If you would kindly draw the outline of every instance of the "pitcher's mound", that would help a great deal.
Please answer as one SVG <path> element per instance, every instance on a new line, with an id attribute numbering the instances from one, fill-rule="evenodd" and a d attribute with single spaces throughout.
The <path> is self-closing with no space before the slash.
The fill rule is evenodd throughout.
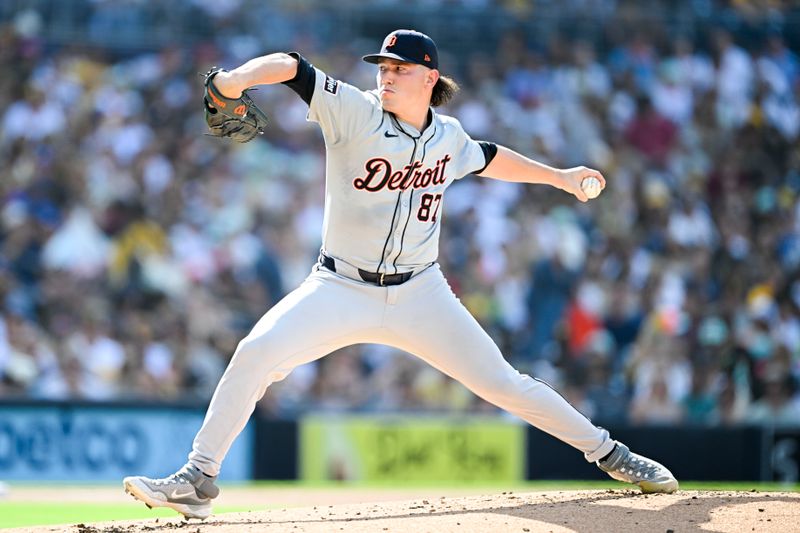
<path id="1" fill-rule="evenodd" d="M 737 533 L 753 531 L 783 533 L 800 529 L 800 493 L 705 491 L 680 491 L 671 495 L 644 495 L 632 490 L 585 491 L 507 492 L 491 495 L 308 507 L 216 515 L 203 522 L 195 520 L 187 522 L 180 518 L 74 526 L 60 530 L 84 533 L 131 533 L 161 531 L 212 532 L 216 533 L 239 532 L 396 532 L 400 533 L 535 532 L 657 532 L 708 531 Z"/>

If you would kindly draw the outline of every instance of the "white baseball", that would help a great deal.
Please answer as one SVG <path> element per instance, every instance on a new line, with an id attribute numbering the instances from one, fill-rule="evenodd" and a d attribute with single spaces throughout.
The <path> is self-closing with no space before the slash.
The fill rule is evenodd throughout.
<path id="1" fill-rule="evenodd" d="M 586 195 L 589 199 L 593 199 L 600 195 L 602 191 L 602 187 L 599 179 L 593 176 L 590 176 L 583 179 L 581 183 L 581 189 Z"/>

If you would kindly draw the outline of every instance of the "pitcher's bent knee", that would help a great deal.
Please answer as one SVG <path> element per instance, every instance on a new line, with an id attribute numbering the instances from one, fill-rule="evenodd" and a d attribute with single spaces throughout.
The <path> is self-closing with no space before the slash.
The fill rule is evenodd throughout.
<path id="1" fill-rule="evenodd" d="M 268 344 L 264 342 L 262 338 L 254 338 L 246 337 L 239 342 L 229 365 L 229 368 L 235 366 L 259 376 L 263 376 L 269 374 L 270 381 L 278 381 L 284 378 L 288 375 L 288 371 L 284 372 L 276 372 L 278 367 L 281 363 L 281 358 L 286 356 L 273 349 L 269 349 Z"/>
<path id="2" fill-rule="evenodd" d="M 308 347 L 298 347 L 287 341 L 287 337 L 283 335 L 263 335 L 249 336 L 241 340 L 228 367 L 229 372 L 234 367 L 240 372 L 246 372 L 254 379 L 264 379 L 269 383 L 280 381 L 286 378 L 297 366 L 311 362 L 334 350 L 338 346 L 331 344 L 320 344 Z"/>

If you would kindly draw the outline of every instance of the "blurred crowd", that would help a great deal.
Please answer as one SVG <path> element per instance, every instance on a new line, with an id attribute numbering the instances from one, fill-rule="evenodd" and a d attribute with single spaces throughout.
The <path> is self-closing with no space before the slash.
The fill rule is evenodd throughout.
<path id="1" fill-rule="evenodd" d="M 725 26 L 709 26 L 701 38 L 675 35 L 663 42 L 637 27 L 604 46 L 563 35 L 533 45 L 524 32 L 508 32 L 491 53 L 475 53 L 443 67 L 463 88 L 445 112 L 458 118 L 473 138 L 495 141 L 554 166 L 588 165 L 603 171 L 609 185 L 599 199 L 583 205 L 559 190 L 469 176 L 449 188 L 445 200 L 440 263 L 454 290 L 515 366 L 554 385 L 580 410 L 598 422 L 649 424 L 800 424 L 800 60 L 778 31 L 767 31 L 744 47 Z M 309 274 L 319 252 L 324 190 L 324 147 L 317 126 L 306 122 L 307 106 L 287 87 L 264 87 L 253 95 L 274 122 L 262 139 L 236 146 L 206 136 L 200 101 L 201 73 L 216 63 L 231 68 L 242 62 L 234 52 L 210 43 L 113 57 L 99 47 L 49 46 L 46 39 L 7 23 L 0 30 L 0 240 L 0 398 L 207 402 L 237 343 L 261 315 Z M 415 358 L 384 346 L 358 345 L 299 368 L 269 389 L 259 408 L 275 416 L 292 416 L 309 410 L 486 412 L 496 409 Z M 374 67 L 359 60 L 366 51 L 326 46 L 298 38 L 298 50 L 327 73 L 365 89 L 374 88 Z"/>

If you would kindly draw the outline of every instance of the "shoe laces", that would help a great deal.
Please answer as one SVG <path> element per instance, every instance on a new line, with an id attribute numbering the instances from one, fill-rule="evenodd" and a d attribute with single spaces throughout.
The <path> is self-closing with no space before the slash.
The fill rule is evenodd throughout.
<path id="1" fill-rule="evenodd" d="M 193 486 L 193 482 L 185 466 L 184 468 L 166 478 L 154 480 L 156 485 L 169 485 L 174 484 L 187 483 Z"/>
<path id="2" fill-rule="evenodd" d="M 658 469 L 658 466 L 652 462 L 638 455 L 629 452 L 625 458 L 619 470 L 621 473 L 643 478 L 651 478 Z"/>

